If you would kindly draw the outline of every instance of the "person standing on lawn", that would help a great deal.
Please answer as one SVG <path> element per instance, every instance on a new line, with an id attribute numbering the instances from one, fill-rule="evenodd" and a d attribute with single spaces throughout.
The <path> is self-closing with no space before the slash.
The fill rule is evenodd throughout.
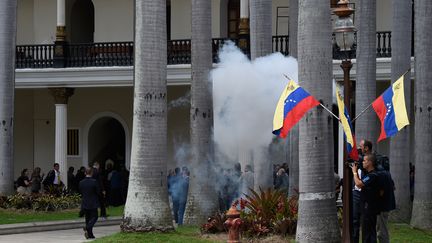
<path id="1" fill-rule="evenodd" d="M 90 167 L 85 170 L 86 177 L 79 183 L 79 190 L 82 196 L 81 211 L 84 211 L 86 226 L 82 229 L 84 229 L 84 234 L 86 239 L 91 239 L 95 238 L 93 232 L 93 228 L 98 218 L 98 209 L 100 206 L 99 197 L 100 199 L 101 192 L 99 184 L 96 179 L 92 178 L 93 174 L 93 168 Z"/>

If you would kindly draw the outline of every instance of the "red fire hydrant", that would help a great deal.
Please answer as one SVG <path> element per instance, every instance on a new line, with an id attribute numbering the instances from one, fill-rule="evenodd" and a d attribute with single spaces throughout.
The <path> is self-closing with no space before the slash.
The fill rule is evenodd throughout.
<path id="1" fill-rule="evenodd" d="M 240 226 L 241 226 L 243 222 L 240 218 L 240 212 L 236 209 L 236 205 L 234 203 L 227 212 L 226 215 L 228 219 L 224 222 L 225 226 L 228 228 L 228 238 L 227 243 L 240 243 Z"/>

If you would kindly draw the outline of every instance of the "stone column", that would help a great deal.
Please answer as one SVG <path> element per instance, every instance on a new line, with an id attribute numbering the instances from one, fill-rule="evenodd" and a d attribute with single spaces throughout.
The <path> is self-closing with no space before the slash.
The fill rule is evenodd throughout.
<path id="1" fill-rule="evenodd" d="M 67 188 L 67 172 L 68 168 L 67 163 L 67 107 L 68 99 L 74 94 L 74 89 L 70 88 L 51 88 L 50 91 L 54 98 L 56 109 L 55 132 L 55 163 L 59 163 L 61 175 L 61 179 Z"/>

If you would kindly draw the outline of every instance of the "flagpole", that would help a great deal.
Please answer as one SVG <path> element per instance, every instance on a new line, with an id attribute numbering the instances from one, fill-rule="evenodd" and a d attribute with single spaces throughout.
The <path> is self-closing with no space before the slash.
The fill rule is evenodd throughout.
<path id="1" fill-rule="evenodd" d="M 353 122 L 358 118 L 365 112 L 370 108 L 373 103 L 373 102 L 369 104 L 368 107 L 367 107 L 355 117 L 352 121 Z M 402 74 L 401 77 L 406 75 L 411 69 L 410 67 L 409 69 Z"/>
<path id="2" fill-rule="evenodd" d="M 369 107 L 367 107 L 355 117 L 352 121 L 352 123 L 365 112 L 372 106 L 372 103 L 371 103 L 367 106 Z"/>
<path id="3" fill-rule="evenodd" d="M 340 118 L 335 115 L 335 114 L 322 104 L 320 102 L 320 106 L 322 107 L 332 115 L 339 121 L 340 121 Z"/>

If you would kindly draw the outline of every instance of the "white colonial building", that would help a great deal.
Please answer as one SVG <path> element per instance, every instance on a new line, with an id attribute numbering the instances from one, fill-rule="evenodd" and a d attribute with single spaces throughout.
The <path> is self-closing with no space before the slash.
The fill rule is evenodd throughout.
<path id="1" fill-rule="evenodd" d="M 18 18 L 16 63 L 15 128 L 14 134 L 15 146 L 15 177 L 25 168 L 41 167 L 43 171 L 49 170 L 54 162 L 60 162 L 65 170 L 68 166 L 80 167 L 95 161 L 103 162 L 110 158 L 129 167 L 130 160 L 133 102 L 133 54 L 134 0 L 18 0 Z M 168 50 L 167 80 L 168 86 L 168 103 L 186 95 L 190 88 L 191 72 L 190 57 L 191 15 L 191 0 L 167 0 Z M 377 91 L 381 92 L 388 86 L 390 78 L 390 62 L 391 0 L 379 0 L 377 4 L 377 57 Z M 240 0 L 212 0 L 212 26 L 214 53 L 225 38 L 237 38 L 238 27 L 240 15 Z M 174 147 L 189 139 L 189 107 L 185 106 L 168 110 L 168 160 L 169 167 L 174 167 Z M 288 0 L 273 0 L 272 21 L 273 44 L 274 50 L 288 55 Z M 342 80 L 342 70 L 339 66 L 340 61 L 334 60 L 334 73 L 336 80 Z M 62 33 L 66 29 L 65 42 L 62 42 Z M 355 80 L 355 64 L 351 74 Z"/>

